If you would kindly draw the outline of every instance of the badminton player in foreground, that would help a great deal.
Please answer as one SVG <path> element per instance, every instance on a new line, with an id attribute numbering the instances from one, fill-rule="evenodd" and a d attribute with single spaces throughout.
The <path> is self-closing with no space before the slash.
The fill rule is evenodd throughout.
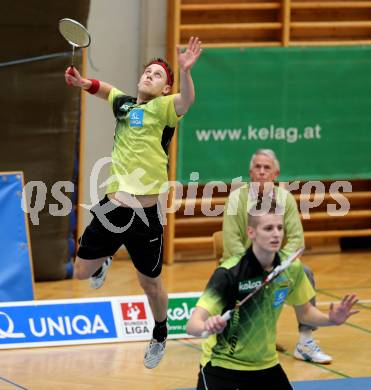
<path id="1" fill-rule="evenodd" d="M 161 280 L 163 245 L 163 230 L 161 214 L 158 207 L 159 195 L 167 192 L 167 183 L 168 147 L 178 121 L 188 110 L 195 100 L 195 92 L 190 70 L 201 54 L 201 42 L 192 36 L 185 51 L 177 50 L 177 57 L 180 73 L 180 91 L 176 94 L 170 94 L 173 83 L 173 74 L 168 62 L 158 57 L 146 65 L 138 83 L 137 97 L 132 97 L 105 82 L 83 78 L 75 68 L 68 67 L 65 73 L 66 83 L 82 89 L 109 102 L 116 120 L 110 175 L 105 198 L 91 209 L 94 218 L 82 235 L 74 267 L 74 276 L 79 279 L 90 279 L 92 288 L 100 288 L 104 282 L 113 255 L 124 244 L 136 269 L 139 282 L 147 296 L 155 321 L 152 338 L 144 354 L 144 365 L 148 368 L 156 367 L 164 354 L 167 335 L 167 315 L 168 297 Z"/>
<path id="2" fill-rule="evenodd" d="M 281 260 L 278 254 L 283 238 L 283 220 L 282 213 L 274 200 L 269 201 L 269 205 L 260 209 L 259 204 L 249 211 L 247 233 L 252 242 L 251 246 L 242 257 L 231 257 L 215 270 L 187 325 L 187 333 L 196 336 L 210 335 L 202 344 L 201 368 L 199 373 L 197 389 L 225 390 L 230 389 L 292 389 L 289 381 L 279 362 L 275 346 L 276 332 L 276 324 L 284 304 L 296 305 L 298 318 L 303 323 L 316 326 L 330 326 L 343 324 L 351 315 L 359 312 L 351 309 L 357 301 L 355 294 L 345 296 L 339 305 L 331 304 L 328 314 L 323 313 L 308 302 L 315 294 L 299 260 L 294 260 L 284 271 L 285 259 Z M 273 278 L 267 277 L 282 264 L 281 271 Z M 250 294 L 250 299 L 243 301 Z M 254 295 L 256 289 L 260 290 Z"/>

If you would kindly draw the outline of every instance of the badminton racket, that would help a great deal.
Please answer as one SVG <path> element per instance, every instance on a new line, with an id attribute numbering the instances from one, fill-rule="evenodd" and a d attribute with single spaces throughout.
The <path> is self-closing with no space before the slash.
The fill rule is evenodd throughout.
<path id="1" fill-rule="evenodd" d="M 72 47 L 71 65 L 68 71 L 70 75 L 74 76 L 74 57 L 76 48 L 84 48 L 89 46 L 91 42 L 91 38 L 89 33 L 83 25 L 76 21 L 68 18 L 64 18 L 59 21 L 59 31 L 62 35 Z"/>

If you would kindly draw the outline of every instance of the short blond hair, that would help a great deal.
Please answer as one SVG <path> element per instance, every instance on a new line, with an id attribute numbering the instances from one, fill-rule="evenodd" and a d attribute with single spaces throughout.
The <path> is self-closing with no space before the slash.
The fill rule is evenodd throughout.
<path id="1" fill-rule="evenodd" d="M 260 218 L 265 215 L 272 214 L 279 215 L 283 216 L 284 210 L 282 206 L 273 199 L 269 197 L 260 197 L 255 205 L 254 205 L 248 210 L 247 219 L 247 226 L 249 227 L 256 228 L 259 223 Z"/>

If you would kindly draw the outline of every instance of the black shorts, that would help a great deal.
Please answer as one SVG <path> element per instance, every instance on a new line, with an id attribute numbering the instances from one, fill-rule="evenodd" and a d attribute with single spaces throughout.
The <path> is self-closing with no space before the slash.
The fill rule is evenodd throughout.
<path id="1" fill-rule="evenodd" d="M 90 210 L 93 215 L 93 220 L 85 230 L 79 241 L 80 246 L 76 255 L 82 259 L 91 260 L 114 255 L 121 246 L 125 245 L 136 269 L 143 274 L 153 278 L 159 276 L 162 268 L 163 246 L 163 226 L 159 217 L 157 205 L 150 207 L 139 209 L 116 206 L 106 197 Z M 111 211 L 107 211 L 107 207 Z"/>
<path id="2" fill-rule="evenodd" d="M 254 390 L 258 389 L 281 390 L 291 390 L 293 389 L 287 377 L 280 364 L 267 369 L 252 371 L 243 371 L 227 369 L 221 367 L 213 366 L 212 367 L 209 361 L 206 366 L 200 369 L 197 386 L 197 390 L 237 390 Z"/>

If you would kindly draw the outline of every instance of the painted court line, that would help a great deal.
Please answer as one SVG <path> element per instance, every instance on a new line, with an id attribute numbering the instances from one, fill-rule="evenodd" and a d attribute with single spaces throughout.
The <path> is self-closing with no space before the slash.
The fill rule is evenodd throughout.
<path id="1" fill-rule="evenodd" d="M 332 373 L 344 378 L 350 378 L 350 376 L 346 374 L 336 370 L 330 368 L 329 366 L 313 362 L 309 361 L 300 361 L 303 363 L 308 364 Z M 279 352 L 280 354 L 291 357 L 291 358 L 295 359 L 293 354 L 287 351 L 283 352 Z"/>
<path id="2" fill-rule="evenodd" d="M 24 390 L 28 390 L 28 389 L 20 385 L 5 378 L 0 376 L 0 381 L 2 381 L 12 385 L 20 389 Z"/>
<path id="3" fill-rule="evenodd" d="M 350 378 L 350 376 L 339 371 L 334 370 L 331 368 L 322 364 L 315 363 L 302 360 L 304 361 L 302 363 L 311 365 L 326 371 L 330 372 L 343 378 Z M 201 351 L 201 347 L 195 344 L 185 340 L 173 340 L 171 341 L 176 341 L 177 343 L 189 348 L 195 349 L 199 351 Z M 291 353 L 286 351 L 287 352 L 280 352 L 280 354 L 291 357 L 293 360 L 295 356 Z"/>
<path id="4" fill-rule="evenodd" d="M 346 374 L 336 370 L 332 369 L 329 367 L 325 365 L 307 361 L 302 361 L 302 363 L 312 365 L 317 367 L 328 372 L 330 372 L 343 378 L 350 378 L 350 376 Z M 189 340 L 173 340 L 171 341 L 176 341 L 177 343 L 189 348 L 191 348 L 196 350 L 201 351 L 201 347 L 199 345 L 194 343 Z M 283 352 L 278 352 L 283 355 L 288 356 L 294 359 L 294 355 L 291 353 L 287 351 Z"/>
<path id="5" fill-rule="evenodd" d="M 301 381 L 295 381 L 291 382 L 295 390 L 347 390 L 351 389 L 364 390 L 369 390 L 371 387 L 371 377 L 351 378 L 332 379 Z M 178 390 L 197 390 L 194 388 L 183 388 Z"/>
<path id="6" fill-rule="evenodd" d="M 339 303 L 340 301 L 340 300 L 338 301 L 325 301 L 317 302 L 315 306 L 328 305 L 332 303 Z M 363 300 L 360 300 L 356 303 L 360 305 L 364 304 L 371 303 L 371 299 L 367 299 Z M 325 295 L 332 296 L 335 298 L 339 298 L 339 297 L 326 292 L 322 290 L 318 290 L 318 292 L 322 293 Z M 366 306 L 364 306 L 367 308 L 370 308 Z"/>
<path id="7" fill-rule="evenodd" d="M 318 292 L 324 295 L 338 299 L 339 303 L 342 298 L 343 297 L 339 297 L 339 296 L 325 290 L 317 289 Z M 361 306 L 362 308 L 367 310 L 371 310 L 371 307 L 366 305 L 366 303 L 368 303 L 371 301 L 367 299 L 365 300 L 360 300 L 357 302 L 357 306 Z"/>
<path id="8" fill-rule="evenodd" d="M 322 380 L 308 381 L 304 381 L 292 382 L 294 389 L 301 390 L 347 390 L 351 389 L 364 390 L 369 390 L 371 387 L 371 378 L 367 377 L 363 378 L 353 378 Z"/>
<path id="9" fill-rule="evenodd" d="M 346 374 L 336 370 L 332 369 L 329 367 L 325 365 L 307 361 L 302 361 L 302 363 L 311 365 L 316 366 L 316 367 L 339 376 L 343 378 L 350 378 L 350 376 Z M 198 345 L 186 340 L 172 340 L 177 342 L 177 343 L 189 348 L 195 349 L 199 351 L 201 351 L 201 347 Z M 288 356 L 294 359 L 294 355 L 287 351 L 283 352 L 279 353 L 286 356 Z"/>
<path id="10" fill-rule="evenodd" d="M 324 288 L 324 290 L 338 291 L 349 290 L 349 289 L 354 290 L 371 290 L 371 287 L 369 286 L 356 286 L 358 287 L 352 286 L 346 286 L 342 287 L 338 287 Z"/>
<path id="11" fill-rule="evenodd" d="M 192 342 L 186 340 L 182 340 L 176 339 L 171 341 L 176 341 L 177 343 L 196 350 L 198 351 L 201 351 L 201 346 Z"/>

